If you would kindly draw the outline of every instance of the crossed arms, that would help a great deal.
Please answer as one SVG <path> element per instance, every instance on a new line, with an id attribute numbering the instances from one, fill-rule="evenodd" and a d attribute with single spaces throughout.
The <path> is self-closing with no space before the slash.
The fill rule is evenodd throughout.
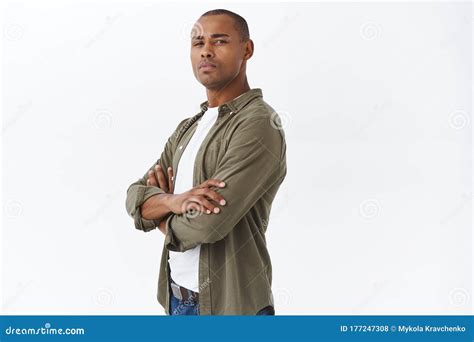
<path id="1" fill-rule="evenodd" d="M 173 170 L 169 169 L 176 143 L 174 135 L 168 139 L 161 157 L 146 174 L 143 178 L 131 185 L 127 191 L 127 212 L 134 218 L 136 228 L 146 231 L 153 230 L 157 225 L 165 236 L 165 247 L 173 251 L 185 251 L 203 243 L 213 243 L 222 239 L 230 232 L 271 186 L 282 181 L 286 173 L 285 144 L 281 133 L 270 124 L 268 117 L 247 117 L 233 133 L 228 142 L 227 148 L 212 177 L 183 194 L 173 194 Z M 187 214 L 190 208 L 204 214 Z M 219 208 L 220 200 L 225 200 L 225 205 Z M 168 174 L 167 182 L 163 170 L 167 170 Z M 219 185 L 220 181 L 226 183 L 223 187 Z"/>

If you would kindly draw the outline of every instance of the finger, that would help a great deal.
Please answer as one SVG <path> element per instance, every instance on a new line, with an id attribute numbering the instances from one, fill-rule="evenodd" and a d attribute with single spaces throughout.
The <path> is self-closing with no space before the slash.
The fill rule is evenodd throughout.
<path id="1" fill-rule="evenodd" d="M 226 205 L 226 201 L 222 195 L 211 189 L 207 188 L 197 189 L 196 193 L 207 198 L 208 198 L 216 203 L 217 203 L 223 206 Z"/>
<path id="2" fill-rule="evenodd" d="M 225 187 L 225 182 L 215 179 L 211 179 L 207 180 L 200 185 L 200 187 L 206 187 L 215 186 L 221 188 Z"/>
<path id="3" fill-rule="evenodd" d="M 157 183 L 154 173 L 151 169 L 148 173 L 147 185 L 150 186 L 158 186 Z"/>
<path id="4" fill-rule="evenodd" d="M 158 183 L 158 185 L 163 191 L 168 192 L 168 186 L 167 182 L 160 165 L 156 165 L 155 168 L 155 173 Z"/>
<path id="5" fill-rule="evenodd" d="M 170 192 L 170 193 L 174 193 L 174 178 L 173 171 L 171 167 L 168 167 L 168 181 Z"/>

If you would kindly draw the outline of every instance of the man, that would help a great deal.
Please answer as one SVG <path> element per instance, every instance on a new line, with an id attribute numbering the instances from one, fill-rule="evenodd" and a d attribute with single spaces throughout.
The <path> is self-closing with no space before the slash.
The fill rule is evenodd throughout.
<path id="1" fill-rule="evenodd" d="M 191 35 L 191 61 L 195 78 L 206 88 L 207 100 L 200 104 L 201 112 L 182 121 L 169 138 L 160 157 L 143 177 L 128 187 L 126 205 L 128 214 L 133 217 L 136 228 L 147 232 L 157 227 L 165 236 L 158 285 L 158 300 L 168 315 L 275 315 L 272 287 L 272 269 L 265 238 L 272 202 L 286 175 L 286 146 L 284 133 L 279 125 L 279 116 L 263 99 L 262 89 L 250 89 L 246 74 L 246 63 L 253 56 L 254 44 L 250 38 L 247 23 L 241 16 L 226 10 L 213 10 L 203 14 L 194 25 Z"/>

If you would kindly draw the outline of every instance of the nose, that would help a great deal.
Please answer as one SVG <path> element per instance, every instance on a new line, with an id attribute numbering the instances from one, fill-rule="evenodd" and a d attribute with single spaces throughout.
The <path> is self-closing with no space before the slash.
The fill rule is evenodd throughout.
<path id="1" fill-rule="evenodd" d="M 214 57 L 214 52 L 213 52 L 211 44 L 208 42 L 206 42 L 202 48 L 201 51 L 201 57 L 204 58 L 210 58 Z"/>

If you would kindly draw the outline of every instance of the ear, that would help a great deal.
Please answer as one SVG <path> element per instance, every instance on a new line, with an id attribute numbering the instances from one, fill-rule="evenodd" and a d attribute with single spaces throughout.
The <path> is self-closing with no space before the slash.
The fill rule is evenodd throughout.
<path id="1" fill-rule="evenodd" d="M 250 38 L 245 44 L 245 49 L 244 60 L 248 60 L 249 59 L 253 56 L 254 50 L 254 44 L 252 40 Z"/>

